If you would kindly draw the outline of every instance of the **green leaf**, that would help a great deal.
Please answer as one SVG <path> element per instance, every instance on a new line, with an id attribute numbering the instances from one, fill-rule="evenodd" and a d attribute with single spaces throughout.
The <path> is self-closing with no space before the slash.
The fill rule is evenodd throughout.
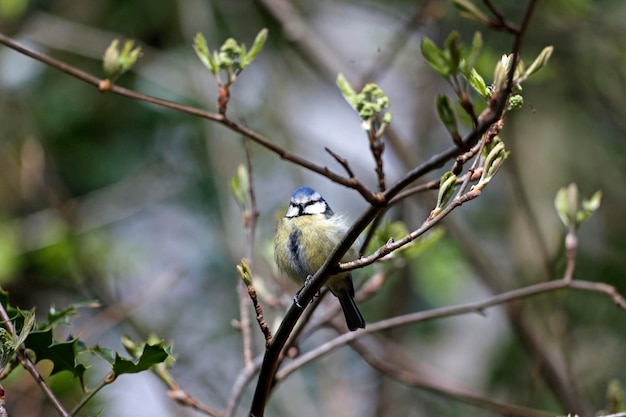
<path id="1" fill-rule="evenodd" d="M 477 31 L 474 35 L 472 41 L 471 49 L 469 53 L 466 58 L 467 64 L 469 70 L 473 69 L 477 61 L 479 56 L 482 49 L 483 43 L 482 34 Z"/>
<path id="2" fill-rule="evenodd" d="M 37 362 L 46 359 L 52 361 L 53 365 L 52 375 L 62 371 L 67 371 L 71 372 L 73 376 L 81 379 L 86 369 L 84 365 L 77 362 L 76 356 L 79 350 L 78 343 L 78 339 L 73 339 L 69 341 L 60 343 L 55 341 L 52 334 L 52 328 L 45 331 L 34 331 L 29 334 L 25 341 L 26 348 L 30 349 L 35 353 Z"/>
<path id="3" fill-rule="evenodd" d="M 10 361 L 12 357 L 15 352 L 15 345 L 13 336 L 4 328 L 0 326 L 0 368 L 5 368 L 6 364 Z"/>
<path id="4" fill-rule="evenodd" d="M 599 190 L 593 195 L 588 199 L 583 199 L 582 204 L 582 209 L 576 215 L 576 222 L 577 226 L 578 226 L 588 219 L 600 206 L 601 202 L 602 194 L 601 190 Z"/>
<path id="5" fill-rule="evenodd" d="M 242 258 L 241 263 L 241 264 L 236 266 L 236 268 L 240 276 L 246 285 L 247 286 L 253 285 L 252 284 L 252 272 L 249 264 L 246 258 Z"/>
<path id="6" fill-rule="evenodd" d="M 565 226 L 569 228 L 576 226 L 576 214 L 578 210 L 578 189 L 575 183 L 571 183 L 568 187 L 563 187 L 559 189 L 555 197 L 555 207 L 558 215 Z"/>
<path id="7" fill-rule="evenodd" d="M 243 53 L 241 54 L 245 56 L 246 64 L 247 65 L 253 61 L 254 59 L 260 52 L 263 48 L 268 36 L 268 30 L 265 28 L 258 33 L 250 50 L 247 54 Z"/>
<path id="8" fill-rule="evenodd" d="M 459 65 L 461 61 L 461 48 L 459 40 L 459 33 L 456 31 L 452 31 L 448 37 L 445 42 L 445 53 L 449 60 L 449 73 L 452 74 L 456 73 L 459 69 Z"/>
<path id="9" fill-rule="evenodd" d="M 215 75 L 218 73 L 219 61 L 211 56 L 205 37 L 202 33 L 197 33 L 194 39 L 193 47 L 196 54 L 204 65 Z"/>
<path id="10" fill-rule="evenodd" d="M 447 171 L 440 179 L 440 183 L 436 207 L 431 211 L 428 218 L 429 220 L 440 214 L 443 208 L 453 196 L 455 192 L 457 184 L 457 177 L 451 171 Z"/>
<path id="11" fill-rule="evenodd" d="M 21 311 L 20 309 L 23 319 L 23 325 L 19 333 L 15 339 L 13 349 L 17 350 L 20 345 L 24 343 L 26 339 L 31 332 L 35 326 L 36 322 L 35 321 L 35 313 L 34 309 L 27 311 Z"/>
<path id="12" fill-rule="evenodd" d="M 474 89 L 474 90 L 478 92 L 483 99 L 487 100 L 490 98 L 491 94 L 484 80 L 476 70 L 472 68 L 470 72 L 468 80 L 470 84 Z"/>
<path id="13" fill-rule="evenodd" d="M 0 301 L 10 318 L 16 334 L 12 334 L 4 327 L 0 328 L 0 368 L 3 368 L 17 350 L 25 341 L 35 326 L 35 314 L 34 309 L 25 311 L 8 305 L 8 293 L 0 288 Z"/>
<path id="14" fill-rule="evenodd" d="M 241 63 L 240 59 L 241 55 L 241 47 L 234 38 L 228 38 L 220 48 L 219 53 L 219 60 L 218 65 L 220 69 L 233 71 L 237 72 L 241 70 Z"/>
<path id="15" fill-rule="evenodd" d="M 600 207 L 602 195 L 602 191 L 598 190 L 588 199 L 583 200 L 582 204 L 583 208 L 585 211 L 594 212 Z"/>
<path id="16" fill-rule="evenodd" d="M 86 301 L 76 302 L 58 311 L 54 306 L 49 309 L 47 322 L 38 326 L 39 330 L 44 330 L 60 324 L 65 325 L 69 325 L 69 319 L 77 315 L 77 309 L 82 308 L 96 308 L 100 306 L 99 300 L 88 300 Z"/>
<path id="17" fill-rule="evenodd" d="M 496 136 L 492 141 L 483 165 L 483 171 L 479 182 L 474 187 L 477 189 L 482 189 L 486 186 L 499 170 L 503 164 L 504 160 L 508 158 L 509 154 L 505 149 L 504 143 Z"/>
<path id="18" fill-rule="evenodd" d="M 347 102 L 356 110 L 357 103 L 356 102 L 356 98 L 357 94 L 349 83 L 346 79 L 342 73 L 339 73 L 337 77 L 336 83 L 342 94 Z"/>
<path id="19" fill-rule="evenodd" d="M 170 355 L 169 349 L 161 342 L 154 344 L 145 344 L 141 353 L 135 359 L 127 359 L 120 356 L 117 352 L 113 364 L 113 371 L 116 376 L 127 374 L 142 372 L 148 369 L 152 366 L 165 361 Z"/>
<path id="20" fill-rule="evenodd" d="M 359 117 L 363 120 L 362 126 L 364 130 L 369 131 L 376 116 L 381 113 L 390 106 L 390 101 L 381 88 L 376 83 L 369 83 L 365 85 L 361 91 L 357 94 L 341 72 L 338 76 L 336 83 L 342 94 L 351 107 L 359 113 Z M 383 126 L 380 128 L 384 130 L 384 126 L 390 123 L 392 117 L 390 113 L 385 113 L 382 117 Z"/>
<path id="21" fill-rule="evenodd" d="M 389 220 L 386 220 L 381 223 L 375 231 L 368 245 L 368 248 L 376 249 L 382 246 L 390 240 L 396 241 L 402 238 L 408 234 L 408 229 L 405 223 L 401 221 L 397 221 L 393 222 Z M 390 257 L 396 256 L 398 254 L 404 249 L 409 248 L 407 247 L 414 243 L 412 242 L 407 246 L 405 246 L 399 250 L 392 253 Z"/>
<path id="22" fill-rule="evenodd" d="M 436 100 L 436 106 L 438 114 L 440 119 L 443 123 L 447 130 L 452 136 L 456 142 L 460 141 L 461 139 L 458 132 L 457 123 L 457 118 L 451 101 L 449 97 L 443 94 L 438 94 Z"/>
<path id="23" fill-rule="evenodd" d="M 450 170 L 441 177 L 440 182 L 440 186 L 438 196 L 437 207 L 442 208 L 450 199 L 453 195 L 455 191 L 456 187 L 457 177 Z"/>
<path id="24" fill-rule="evenodd" d="M 125 72 L 129 70 L 136 62 L 141 55 L 141 48 L 139 47 L 134 48 L 134 40 L 126 40 L 120 54 L 120 75 Z"/>
<path id="25" fill-rule="evenodd" d="M 589 198 L 582 201 L 582 209 L 579 211 L 579 194 L 577 186 L 574 182 L 567 187 L 560 188 L 555 197 L 555 208 L 561 220 L 568 229 L 572 228 L 576 229 L 594 213 L 600 207 L 602 195 L 600 190 L 595 193 Z"/>
<path id="26" fill-rule="evenodd" d="M 428 38 L 424 37 L 421 43 L 421 48 L 422 54 L 430 66 L 437 72 L 445 78 L 448 78 L 450 75 L 450 66 L 449 59 L 445 56 L 444 52 L 440 49 Z"/>
<path id="27" fill-rule="evenodd" d="M 530 76 L 534 74 L 544 67 L 548 62 L 553 52 L 554 48 L 553 46 L 546 46 L 536 58 L 533 62 L 524 73 L 523 80 L 527 79 Z"/>
<path id="28" fill-rule="evenodd" d="M 14 328 L 17 333 L 21 333 L 24 326 L 28 326 L 24 319 L 24 311 L 14 307 L 9 304 L 8 293 L 4 289 L 0 288 L 0 302 L 3 306 L 7 312 L 7 313 L 10 318 Z"/>
<path id="29" fill-rule="evenodd" d="M 246 45 L 242 43 L 240 46 L 239 57 L 240 66 L 241 70 L 242 70 L 251 62 L 247 60 L 247 50 Z"/>
<path id="30" fill-rule="evenodd" d="M 119 39 L 114 39 L 107 48 L 103 56 L 103 68 L 106 79 L 114 80 L 127 71 L 133 66 L 141 55 L 141 47 L 134 48 L 134 40 L 126 40 L 121 51 L 119 49 Z"/>
<path id="31" fill-rule="evenodd" d="M 114 38 L 105 51 L 103 58 L 103 70 L 106 78 L 111 79 L 116 78 L 119 66 L 119 49 L 118 51 L 119 40 Z"/>
<path id="32" fill-rule="evenodd" d="M 374 116 L 390 106 L 390 101 L 381 88 L 376 83 L 368 83 L 363 88 L 361 92 L 356 95 L 356 108 L 362 120 L 369 120 Z"/>
<path id="33" fill-rule="evenodd" d="M 248 210 L 251 205 L 250 201 L 249 188 L 249 179 L 248 172 L 244 165 L 240 164 L 237 169 L 236 175 L 231 178 L 229 182 L 229 185 L 236 202 L 242 211 Z"/>
<path id="34" fill-rule="evenodd" d="M 89 350 L 95 353 L 96 353 L 102 357 L 107 362 L 112 365 L 115 363 L 116 352 L 110 349 L 99 346 L 101 345 L 96 345 Z"/>

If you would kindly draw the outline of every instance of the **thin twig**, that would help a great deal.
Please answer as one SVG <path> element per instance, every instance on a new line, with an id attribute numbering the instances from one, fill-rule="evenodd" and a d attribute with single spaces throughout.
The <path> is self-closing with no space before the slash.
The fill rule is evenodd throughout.
<path id="1" fill-rule="evenodd" d="M 520 28 L 513 23 L 508 21 L 505 17 L 502 12 L 500 12 L 490 0 L 482 0 L 493 15 L 494 15 L 496 19 L 495 21 L 491 20 L 489 23 L 490 27 L 497 29 L 503 29 L 517 36 L 520 32 Z"/>
<path id="2" fill-rule="evenodd" d="M 355 177 L 353 172 L 349 165 L 348 160 L 342 157 L 341 157 L 329 148 L 325 146 L 325 151 L 331 155 L 346 171 L 348 175 L 351 179 Z"/>
<path id="3" fill-rule="evenodd" d="M 437 215 L 425 221 L 419 228 L 408 234 L 404 237 L 396 241 L 391 241 L 386 243 L 375 251 L 370 256 L 360 258 L 354 261 L 342 263 L 339 266 L 340 270 L 346 271 L 364 267 L 373 263 L 394 251 L 408 244 L 432 228 L 436 224 L 449 214 L 456 208 L 467 202 L 480 196 L 481 191 L 477 190 L 472 190 L 458 197 L 449 204 Z M 469 177 L 465 180 L 469 182 Z"/>
<path id="4" fill-rule="evenodd" d="M 165 363 L 160 363 L 150 368 L 153 373 L 168 387 L 167 396 L 183 406 L 189 407 L 202 412 L 212 417 L 220 417 L 220 413 L 211 407 L 202 403 L 182 388 L 169 372 Z"/>
<path id="5" fill-rule="evenodd" d="M 565 238 L 565 244 L 566 260 L 567 262 L 564 277 L 565 280 L 570 281 L 573 279 L 573 275 L 575 270 L 576 262 L 577 243 L 578 241 L 576 228 L 573 226 L 568 227 L 568 232 Z"/>
<path id="6" fill-rule="evenodd" d="M 74 416 L 98 393 L 101 389 L 110 384 L 115 380 L 115 376 L 112 371 L 104 377 L 99 383 L 85 394 L 81 399 L 74 407 L 69 415 Z"/>
<path id="7" fill-rule="evenodd" d="M 262 308 L 258 300 L 255 288 L 251 285 L 247 285 L 246 287 L 249 297 L 252 301 L 256 316 L 256 320 L 264 336 L 266 347 L 271 343 L 272 337 L 271 329 L 265 320 Z M 247 367 L 252 361 L 251 336 L 250 329 L 251 331 L 250 321 L 248 316 L 248 327 L 247 341 L 244 336 L 244 356 L 245 360 L 244 362 Z M 247 302 L 246 305 L 246 314 L 250 314 L 247 311 Z M 248 352 L 245 352 L 246 348 Z"/>
<path id="8" fill-rule="evenodd" d="M 386 189 L 386 185 L 384 169 L 384 163 L 382 157 L 385 148 L 385 144 L 372 126 L 368 133 L 370 146 L 370 150 L 374 158 L 375 162 L 375 171 L 377 175 L 378 183 L 378 191 L 383 193 Z"/>
<path id="9" fill-rule="evenodd" d="M 613 286 L 603 283 L 577 280 L 567 281 L 560 279 L 532 285 L 498 294 L 481 301 L 440 308 L 398 316 L 368 324 L 367 328 L 353 332 L 345 333 L 330 341 L 302 355 L 282 368 L 276 375 L 276 380 L 283 380 L 290 374 L 302 366 L 366 334 L 374 333 L 400 326 L 473 313 L 484 315 L 486 310 L 492 307 L 538 295 L 565 289 L 574 289 L 601 293 L 607 295 L 619 309 L 626 311 L 626 301 Z"/>
<path id="10" fill-rule="evenodd" d="M 242 337 L 242 345 L 244 365 L 248 365 L 253 361 L 252 342 L 252 331 L 248 299 L 249 297 L 253 302 L 257 317 L 262 319 L 263 316 L 261 308 L 256 297 L 256 293 L 254 289 L 251 285 L 246 285 L 243 280 L 239 280 L 237 288 L 239 303 L 239 327 Z M 257 220 L 259 215 L 256 203 L 256 199 L 254 190 L 253 173 L 252 154 L 249 141 L 244 138 L 244 145 L 246 157 L 246 167 L 248 179 L 248 189 L 246 190 L 248 194 L 249 207 L 242 207 L 243 222 L 246 233 L 246 258 L 251 266 Z"/>
<path id="11" fill-rule="evenodd" d="M 204 404 L 199 401 L 194 397 L 184 390 L 179 389 L 177 390 L 169 390 L 167 393 L 168 397 L 174 400 L 181 405 L 192 408 L 209 416 L 214 417 L 221 417 L 222 415 L 216 410 Z"/>
<path id="12" fill-rule="evenodd" d="M 224 412 L 222 413 L 222 417 L 232 417 L 234 414 L 245 389 L 249 384 L 260 369 L 263 359 L 263 355 L 259 355 L 248 365 L 241 369 L 231 388 L 231 391 L 226 402 L 226 406 Z"/>
<path id="13" fill-rule="evenodd" d="M 246 367 L 252 360 L 253 355 L 252 348 L 251 323 L 249 308 L 249 299 L 252 299 L 253 304 L 258 304 L 256 297 L 256 293 L 250 293 L 247 286 L 242 279 L 239 279 L 237 285 L 237 292 L 239 303 L 239 319 L 236 327 L 241 333 L 242 342 L 243 362 Z"/>
<path id="14" fill-rule="evenodd" d="M 70 417 L 70 416 L 54 393 L 52 391 L 26 353 L 24 348 L 20 346 L 16 351 L 16 355 L 19 362 L 30 374 L 46 395 L 60 415 L 64 417 Z M 2 320 L 7 331 L 14 337 L 16 338 L 15 329 L 7 312 L 2 304 L 0 302 L 0 317 Z"/>

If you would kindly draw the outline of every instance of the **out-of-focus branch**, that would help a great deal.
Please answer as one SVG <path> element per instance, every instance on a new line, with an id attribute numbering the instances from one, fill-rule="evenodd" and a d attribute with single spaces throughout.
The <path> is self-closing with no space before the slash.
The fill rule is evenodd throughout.
<path id="1" fill-rule="evenodd" d="M 385 375 L 403 384 L 427 391 L 446 398 L 478 407 L 482 409 L 508 416 L 527 417 L 553 417 L 554 413 L 499 402 L 464 389 L 454 387 L 447 383 L 437 382 L 430 376 L 421 375 L 418 371 L 414 370 L 409 356 L 388 339 L 384 345 L 371 350 L 367 345 L 360 340 L 353 340 L 350 345 L 368 364 Z M 383 357 L 375 352 L 385 352 Z M 378 344 L 383 345 L 382 341 L 379 337 Z"/>
<path id="2" fill-rule="evenodd" d="M 177 390 L 172 390 L 168 391 L 168 397 L 174 400 L 179 403 L 179 404 L 196 410 L 211 417 L 221 417 L 220 413 L 212 408 L 202 403 L 194 397 L 184 390 L 179 389 Z"/>
<path id="3" fill-rule="evenodd" d="M 231 389 L 230 395 L 227 400 L 225 409 L 221 417 L 232 417 L 235 413 L 238 404 L 245 389 L 260 369 L 263 359 L 263 355 L 258 355 L 252 362 L 241 369 Z"/>
<path id="4" fill-rule="evenodd" d="M 435 1 L 430 0 L 420 2 L 411 16 L 390 40 L 385 48 L 381 48 L 382 53 L 361 76 L 359 84 L 356 85 L 357 89 L 361 89 L 367 82 L 371 82 L 380 76 L 386 71 L 393 66 L 394 61 L 403 50 L 411 36 L 415 31 L 419 24 L 424 22 Z"/>
<path id="5" fill-rule="evenodd" d="M 245 190 L 248 194 L 249 207 L 241 207 L 242 211 L 244 226 L 246 233 L 246 252 L 245 257 L 251 264 L 254 244 L 257 220 L 259 216 L 254 189 L 252 155 L 250 145 L 248 141 L 244 139 L 244 143 L 246 158 L 246 166 L 248 181 L 248 189 Z M 242 335 L 242 341 L 244 364 L 248 365 L 253 361 L 252 342 L 252 331 L 248 299 L 256 300 L 256 293 L 252 294 L 249 287 L 240 278 L 237 287 L 239 302 L 239 311 L 240 315 L 239 324 L 239 329 Z M 257 302 L 254 307 L 260 311 L 260 307 Z"/>
<path id="6" fill-rule="evenodd" d="M 485 4 L 492 14 L 494 15 L 495 19 L 490 21 L 489 24 L 492 28 L 497 29 L 505 30 L 512 34 L 517 34 L 520 32 L 520 28 L 512 22 L 508 21 L 502 12 L 496 8 L 494 4 L 489 0 L 483 0 Z"/>

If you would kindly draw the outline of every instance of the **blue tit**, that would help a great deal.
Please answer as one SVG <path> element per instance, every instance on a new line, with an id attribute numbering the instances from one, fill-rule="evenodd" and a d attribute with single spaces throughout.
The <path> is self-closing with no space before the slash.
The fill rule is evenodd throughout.
<path id="1" fill-rule="evenodd" d="M 309 187 L 301 187 L 294 191 L 284 218 L 280 222 L 277 228 L 275 238 L 275 260 L 280 270 L 300 284 L 317 272 L 325 262 L 335 247 L 345 235 L 348 229 L 348 225 L 343 216 L 335 214 L 319 193 Z M 326 284 L 330 291 L 338 298 L 346 320 L 347 326 L 351 331 L 365 327 L 365 320 L 360 312 L 354 299 L 354 287 L 350 272 L 345 272 L 328 277 Z M 354 248 L 350 248 L 343 257 L 341 261 L 346 262 L 357 259 L 358 255 Z"/>

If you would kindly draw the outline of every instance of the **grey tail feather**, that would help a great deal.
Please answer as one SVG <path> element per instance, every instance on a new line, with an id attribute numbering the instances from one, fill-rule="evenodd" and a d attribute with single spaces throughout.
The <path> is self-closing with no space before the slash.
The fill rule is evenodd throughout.
<path id="1" fill-rule="evenodd" d="M 344 314 L 347 326 L 350 331 L 354 331 L 360 328 L 365 328 L 365 321 L 353 297 L 349 294 L 345 294 L 338 297 L 341 306 Z"/>

